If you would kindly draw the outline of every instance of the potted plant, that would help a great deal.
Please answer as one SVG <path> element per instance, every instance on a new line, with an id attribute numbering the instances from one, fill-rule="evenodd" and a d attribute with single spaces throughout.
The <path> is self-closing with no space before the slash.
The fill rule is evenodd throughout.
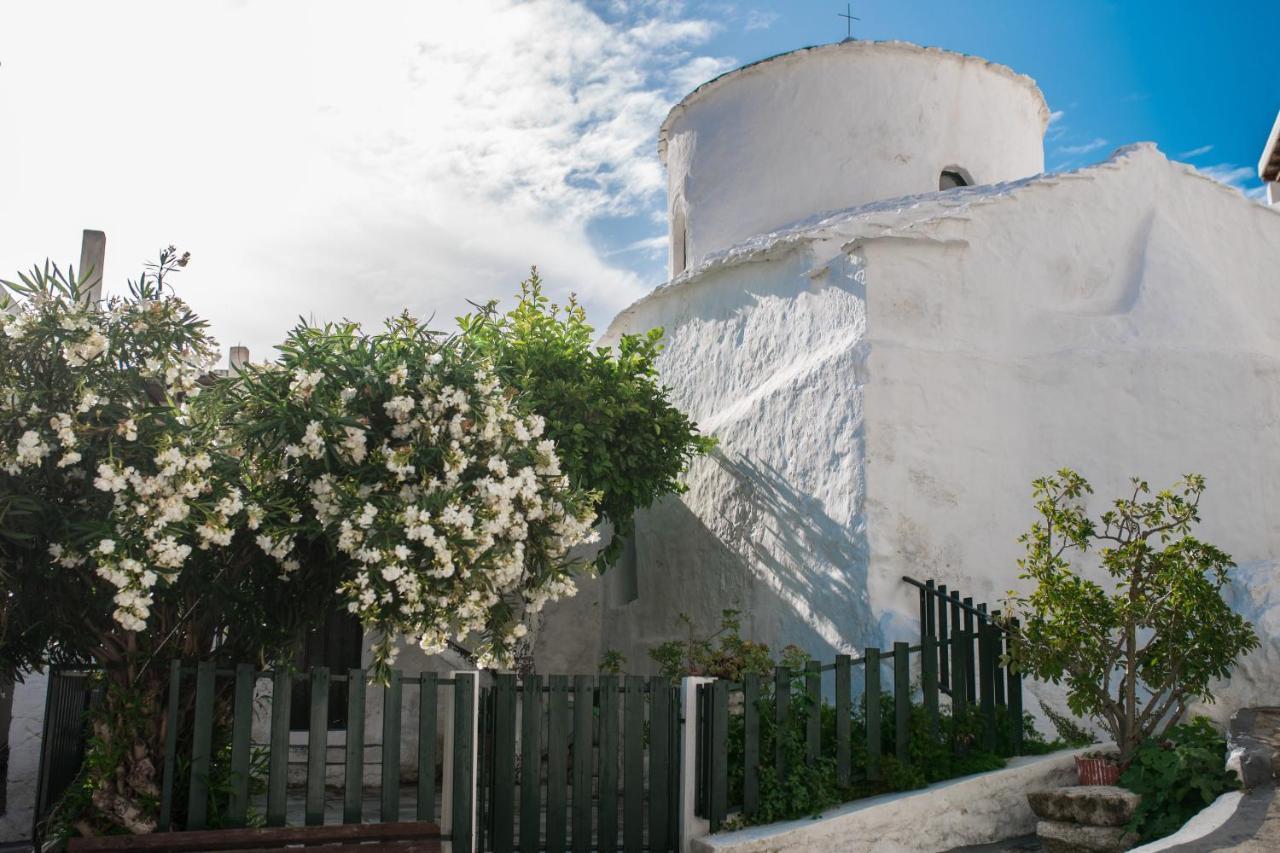
<path id="1" fill-rule="evenodd" d="M 1113 739 L 1117 751 L 1113 756 L 1093 755 L 1077 761 L 1082 784 L 1113 784 L 1144 740 L 1179 723 L 1189 700 L 1212 701 L 1211 680 L 1228 676 L 1237 658 L 1260 645 L 1251 625 L 1228 607 L 1221 595 L 1232 560 L 1227 553 L 1190 535 L 1205 486 L 1203 477 L 1189 474 L 1172 489 L 1153 494 L 1146 482 L 1134 478 L 1132 493 L 1115 501 L 1096 523 L 1086 513 L 1084 500 L 1092 491 L 1085 478 L 1067 468 L 1032 484 L 1038 519 L 1021 539 L 1027 552 L 1019 562 L 1022 578 L 1036 585 L 1026 597 L 1010 593 L 1006 613 L 1012 617 L 1008 657 L 1010 665 L 1031 676 L 1065 686 L 1071 712 L 1094 719 Z M 1068 557 L 1091 558 L 1112 581 L 1112 592 L 1073 569 Z"/>

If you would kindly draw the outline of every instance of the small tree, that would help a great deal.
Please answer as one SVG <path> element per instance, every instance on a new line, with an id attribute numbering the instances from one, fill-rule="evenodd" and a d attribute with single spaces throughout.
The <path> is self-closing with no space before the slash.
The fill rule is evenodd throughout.
<path id="1" fill-rule="evenodd" d="M 1179 722 L 1190 699 L 1212 701 L 1211 680 L 1228 676 L 1237 657 L 1259 646 L 1251 625 L 1227 606 L 1220 593 L 1228 581 L 1227 570 L 1234 564 L 1227 553 L 1188 534 L 1199 518 L 1198 506 L 1205 487 L 1203 477 L 1190 474 L 1171 489 L 1152 494 L 1147 482 L 1134 478 L 1132 494 L 1116 500 L 1097 524 L 1086 515 L 1083 498 L 1093 492 L 1086 479 L 1067 469 L 1033 482 L 1033 493 L 1040 518 L 1021 539 L 1027 554 L 1019 563 L 1022 578 L 1037 583 L 1028 597 L 1010 596 L 1009 611 L 1023 622 L 1011 640 L 1009 656 L 1013 666 L 1035 677 L 1066 686 L 1069 706 L 1074 713 L 1096 719 L 1113 738 L 1126 762 L 1144 739 Z M 1094 553 L 1106 574 L 1115 581 L 1114 594 L 1073 570 L 1067 556 Z"/>
<path id="2" fill-rule="evenodd" d="M 657 359 L 661 351 L 662 328 L 621 336 L 616 349 L 594 345 L 595 333 L 574 296 L 562 309 L 544 296 L 536 267 L 522 284 L 518 303 L 507 314 L 498 314 L 496 301 L 481 306 L 478 313 L 460 318 L 458 323 L 470 341 L 491 359 L 499 379 L 520 391 L 523 402 L 546 417 L 546 434 L 554 441 L 565 473 L 574 485 L 599 492 L 598 519 L 611 523 L 614 534 L 597 555 L 596 568 L 603 571 L 619 556 L 624 538 L 632 533 L 634 513 L 666 495 L 685 491 L 680 479 L 693 459 L 715 447 L 715 439 L 700 434 L 696 424 L 669 400 L 668 391 L 658 380 Z"/>

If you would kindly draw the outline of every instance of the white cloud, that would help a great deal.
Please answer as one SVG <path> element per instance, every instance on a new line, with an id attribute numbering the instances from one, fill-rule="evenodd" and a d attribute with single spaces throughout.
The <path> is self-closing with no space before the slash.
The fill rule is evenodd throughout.
<path id="1" fill-rule="evenodd" d="M 1211 151 L 1215 147 L 1211 144 L 1201 146 L 1191 149 L 1178 155 L 1179 158 L 1184 158 L 1189 159 L 1201 156 Z"/>
<path id="2" fill-rule="evenodd" d="M 0 277 L 46 257 L 75 259 L 81 227 L 107 231 L 109 291 L 163 243 L 174 242 L 194 255 L 176 286 L 212 323 L 223 344 L 247 343 L 259 359 L 298 316 L 375 322 L 406 307 L 445 328 L 469 300 L 510 295 L 529 264 L 537 263 L 556 295 L 577 291 L 598 326 L 653 284 L 602 257 L 585 234 L 587 223 L 601 216 L 648 214 L 661 206 L 665 180 L 656 156 L 656 127 L 691 79 L 720 72 L 730 60 L 697 55 L 715 24 L 681 16 L 678 5 L 655 3 L 630 7 L 620 23 L 604 20 L 581 0 L 485 0 L 443 5 L 402 2 L 350 6 L 296 1 L 288 3 L 9 5 L 0 10 L 0 111 L 23 118 L 0 136 Z"/>
<path id="3" fill-rule="evenodd" d="M 1076 156 L 1088 153 L 1094 151 L 1107 145 L 1107 140 L 1102 138 L 1096 138 L 1086 143 L 1072 146 L 1062 146 L 1057 149 L 1058 153 Z"/>
<path id="4" fill-rule="evenodd" d="M 1265 187 L 1258 181 L 1256 170 L 1250 167 L 1224 163 L 1205 167 L 1197 167 L 1197 171 L 1203 175 L 1239 191 L 1248 198 L 1261 201 L 1265 194 Z"/>
<path id="5" fill-rule="evenodd" d="M 1051 127 L 1058 125 L 1065 115 L 1065 111 L 1061 110 L 1050 111 L 1048 125 Z"/>
<path id="6" fill-rule="evenodd" d="M 780 17 L 779 13 L 756 10 L 752 10 L 747 13 L 743 27 L 744 31 L 749 32 L 759 30 L 765 30 L 771 27 Z"/>

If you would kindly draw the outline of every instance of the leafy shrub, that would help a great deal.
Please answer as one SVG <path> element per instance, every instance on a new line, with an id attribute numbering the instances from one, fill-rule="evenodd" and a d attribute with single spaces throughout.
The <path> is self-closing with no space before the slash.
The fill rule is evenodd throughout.
<path id="1" fill-rule="evenodd" d="M 1094 744 L 1098 740 L 1094 735 L 1068 715 L 1058 712 L 1038 699 L 1041 709 L 1054 727 L 1059 739 L 1069 747 L 1078 748 Z"/>
<path id="2" fill-rule="evenodd" d="M 1119 780 L 1120 785 L 1142 796 L 1142 802 L 1128 828 L 1146 841 L 1163 837 L 1174 832 L 1194 815 L 1222 794 L 1239 787 L 1236 777 L 1225 768 L 1226 742 L 1206 717 L 1196 717 L 1189 723 L 1171 728 L 1164 739 L 1148 738 L 1138 747 L 1128 768 Z"/>

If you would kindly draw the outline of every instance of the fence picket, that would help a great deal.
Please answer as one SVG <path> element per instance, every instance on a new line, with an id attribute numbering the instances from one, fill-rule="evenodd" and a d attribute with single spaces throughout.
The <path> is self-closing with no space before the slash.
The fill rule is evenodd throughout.
<path id="1" fill-rule="evenodd" d="M 846 654 L 839 654 L 835 660 L 835 715 L 837 782 L 842 787 L 849 785 L 851 776 L 851 657 Z"/>
<path id="2" fill-rule="evenodd" d="M 743 679 L 744 750 L 743 811 L 748 816 L 754 815 L 759 807 L 760 784 L 759 765 L 760 761 L 759 684 L 759 675 L 755 673 L 745 673 Z"/>
<path id="3" fill-rule="evenodd" d="M 623 798 L 624 802 L 623 825 L 624 850 L 628 853 L 640 853 L 643 847 L 644 752 L 644 679 L 638 676 L 627 676 L 625 680 L 626 690 L 624 698 L 624 729 Z"/>
<path id="4" fill-rule="evenodd" d="M 977 636 L 975 626 L 973 601 L 972 597 L 965 597 L 963 601 L 964 607 L 963 613 L 964 629 L 967 640 L 964 645 L 966 686 L 967 690 L 966 703 L 970 705 L 977 703 L 978 697 L 976 682 L 976 663 L 974 647 L 974 642 Z"/>
<path id="5" fill-rule="evenodd" d="M 328 735 L 329 671 L 327 667 L 315 667 L 310 672 L 310 710 L 307 749 L 306 791 L 305 804 L 305 825 L 322 825 L 324 821 L 325 772 Z"/>
<path id="6" fill-rule="evenodd" d="M 864 707 L 866 754 L 866 773 L 869 780 L 879 780 L 881 776 L 881 754 L 882 746 L 881 723 L 881 694 L 880 649 L 868 646 L 864 651 L 865 684 L 864 689 Z"/>
<path id="7" fill-rule="evenodd" d="M 612 675 L 602 675 L 599 680 L 599 713 L 600 717 L 599 760 L 598 849 L 603 853 L 613 853 L 617 850 L 619 805 L 619 721 L 618 717 L 619 699 L 619 683 L 617 677 Z"/>
<path id="8" fill-rule="evenodd" d="M 728 767 L 727 746 L 728 714 L 728 682 L 718 678 L 711 686 L 712 720 L 711 734 L 710 827 L 712 832 L 718 831 L 727 814 Z"/>
<path id="9" fill-rule="evenodd" d="M 180 694 L 182 674 L 182 662 L 178 659 L 171 661 L 170 668 L 165 736 L 165 753 L 162 777 L 162 789 L 159 821 L 157 831 L 166 831 L 170 828 L 175 774 L 178 729 L 180 721 Z"/>
<path id="10" fill-rule="evenodd" d="M 911 693 L 909 657 L 909 644 L 905 642 L 895 642 L 893 654 L 895 713 L 895 743 L 897 760 L 904 765 L 909 762 L 910 716 L 910 697 Z"/>
<path id="11" fill-rule="evenodd" d="M 780 735 L 785 731 L 790 707 L 790 669 L 780 666 L 775 668 L 774 674 L 775 690 L 775 730 L 778 734 L 775 738 L 775 771 L 780 782 L 785 781 L 788 771 L 784 740 Z"/>
<path id="12" fill-rule="evenodd" d="M 473 727 L 475 718 L 477 694 L 477 674 L 473 672 L 459 672 L 454 675 L 453 757 L 452 792 L 452 848 L 455 853 L 472 853 L 474 801 L 474 775 L 478 770 L 474 763 Z"/>
<path id="13" fill-rule="evenodd" d="M 810 765 L 816 764 L 820 753 L 821 703 L 821 664 L 814 659 L 806 662 L 805 675 L 805 689 L 807 700 L 806 741 L 806 762 Z"/>
<path id="14" fill-rule="evenodd" d="M 978 623 L 979 635 L 978 639 L 981 692 L 981 710 L 983 722 L 983 744 L 986 751 L 994 752 L 996 748 L 995 671 L 993 640 L 993 633 L 998 630 L 985 619 L 980 619 Z"/>
<path id="15" fill-rule="evenodd" d="M 1022 676 L 1014 667 L 1006 667 L 1006 673 L 1008 704 L 1008 712 L 1010 717 L 1012 742 L 1010 748 L 1014 755 L 1021 755 L 1023 742 L 1023 709 Z M 1016 633 L 1019 626 L 1018 620 L 1014 619 L 1010 623 L 1011 630 Z"/>
<path id="16" fill-rule="evenodd" d="M 553 675 L 549 677 L 548 715 L 546 849 L 550 853 L 557 853 L 564 850 L 566 841 L 567 762 L 569 724 L 568 690 L 569 685 L 567 676 Z"/>
<path id="17" fill-rule="evenodd" d="M 436 741 L 438 721 L 438 674 L 430 672 L 421 672 L 419 687 L 418 775 L 416 814 L 418 821 L 435 821 L 436 773 Z"/>
<path id="18" fill-rule="evenodd" d="M 543 681 L 541 675 L 528 675 L 524 679 L 521 689 L 521 719 L 520 848 L 523 853 L 539 853 L 541 837 L 541 771 L 542 761 L 541 738 L 543 715 L 542 689 Z"/>
<path id="19" fill-rule="evenodd" d="M 516 721 L 516 675 L 504 673 L 495 677 L 493 724 L 494 728 L 493 747 L 494 753 L 491 808 L 494 816 L 492 846 L 495 853 L 510 853 L 514 848 L 514 813 Z"/>
<path id="20" fill-rule="evenodd" d="M 291 705 L 291 673 L 282 668 L 274 672 L 273 681 L 267 801 L 265 822 L 267 826 L 284 826 L 286 817 L 287 775 L 289 744 L 289 732 Z"/>
<path id="21" fill-rule="evenodd" d="M 344 802 L 343 823 L 356 825 L 362 821 L 363 809 L 363 785 L 366 683 L 364 669 L 350 669 L 347 678 L 347 720 L 344 771 Z"/>
<path id="22" fill-rule="evenodd" d="M 187 829 L 204 829 L 207 824 L 209 784 L 209 775 L 211 763 L 212 735 L 214 703 L 215 670 L 213 661 L 200 661 L 197 665 L 195 705 L 194 711 L 187 823 Z"/>
<path id="23" fill-rule="evenodd" d="M 939 646 L 939 686 L 942 691 L 950 691 L 950 670 L 948 636 L 948 594 L 946 585 L 938 585 L 937 592 L 939 597 L 938 608 L 938 631 L 937 638 Z"/>
<path id="24" fill-rule="evenodd" d="M 921 654 L 922 676 L 922 700 L 930 739 L 936 741 L 939 728 L 939 706 L 937 668 L 938 664 L 938 646 L 934 634 L 926 634 L 923 641 Z"/>
<path id="25" fill-rule="evenodd" d="M 668 834 L 669 768 L 671 730 L 669 726 L 671 698 L 668 678 L 657 676 L 649 679 L 649 716 L 650 720 L 649 755 L 649 783 L 648 787 L 649 809 L 649 849 L 658 851 Z"/>
<path id="26" fill-rule="evenodd" d="M 992 651 L 994 671 L 994 694 L 996 707 L 1006 707 L 1005 679 L 1001 661 L 1002 661 L 1004 642 L 1004 630 L 1000 628 L 1000 612 L 995 610 L 992 614 L 993 625 L 995 629 L 992 633 Z"/>
<path id="27" fill-rule="evenodd" d="M 574 677 L 573 734 L 572 830 L 571 840 L 572 848 L 576 853 L 588 853 L 591 848 L 592 837 L 593 733 L 594 689 L 593 678 L 588 675 L 579 675 Z"/>
<path id="28" fill-rule="evenodd" d="M 380 819 L 384 822 L 395 822 L 399 820 L 400 741 L 402 698 L 402 672 L 394 668 L 389 675 L 389 680 L 384 689 L 381 768 L 381 798 Z M 469 744 L 471 729 L 468 723 L 467 732 Z M 458 779 L 455 775 L 455 788 Z M 455 803 L 458 797 L 455 790 Z"/>
<path id="29" fill-rule="evenodd" d="M 250 767 L 250 743 L 253 719 L 254 668 L 252 664 L 243 663 L 236 666 L 233 708 L 231 765 L 231 789 L 228 801 L 228 823 L 234 827 L 242 827 L 246 824 L 249 795 Z"/>

